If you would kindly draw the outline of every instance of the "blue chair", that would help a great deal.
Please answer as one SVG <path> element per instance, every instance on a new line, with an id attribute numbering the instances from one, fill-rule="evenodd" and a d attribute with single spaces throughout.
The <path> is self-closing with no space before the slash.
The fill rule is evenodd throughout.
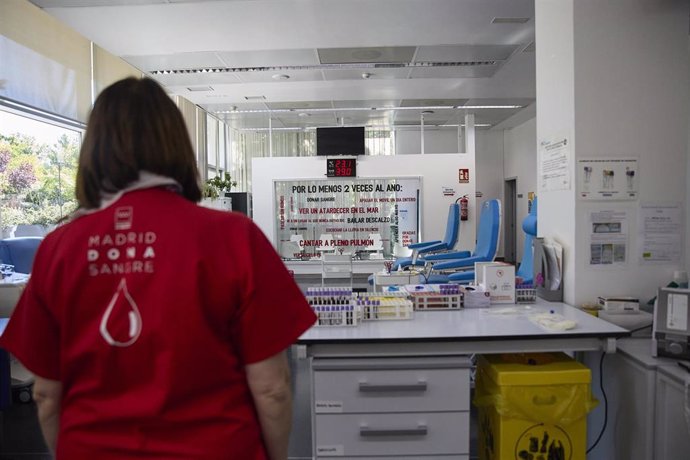
<path id="1" fill-rule="evenodd" d="M 537 234 L 537 198 L 534 198 L 530 212 L 522 222 L 522 228 L 525 233 L 525 238 L 524 242 L 522 259 L 515 276 L 522 279 L 522 284 L 533 284 L 533 266 L 534 262 L 533 245 L 534 239 Z"/>
<path id="2" fill-rule="evenodd" d="M 412 249 L 413 253 L 411 257 L 402 257 L 395 260 L 392 269 L 397 271 L 399 267 L 405 268 L 412 265 L 423 266 L 425 263 L 423 258 L 425 254 L 435 253 L 439 252 L 452 250 L 458 240 L 460 219 L 459 205 L 457 202 L 450 205 L 448 213 L 446 229 L 444 239 L 410 244 L 407 248 Z M 470 253 L 466 251 L 465 257 L 469 257 Z"/>
<path id="3" fill-rule="evenodd" d="M 463 256 L 467 251 L 432 254 L 425 257 L 425 261 L 431 264 L 431 271 L 426 280 L 429 283 L 459 282 L 466 283 L 474 280 L 474 262 L 490 262 L 495 259 L 499 243 L 501 220 L 501 204 L 499 199 L 486 200 L 482 205 L 479 220 L 479 225 L 476 245 L 469 257 Z M 454 273 L 446 274 L 433 272 L 449 270 L 463 270 Z"/>
<path id="4" fill-rule="evenodd" d="M 15 272 L 29 274 L 31 271 L 36 251 L 43 238 L 41 237 L 16 237 L 14 238 L 8 238 L 0 240 L 0 260 L 4 264 L 9 264 L 14 266 Z"/>
<path id="5" fill-rule="evenodd" d="M 522 279 L 522 284 L 528 285 L 533 283 L 533 263 L 534 259 L 533 248 L 533 243 L 537 233 L 537 200 L 536 197 L 533 201 L 532 207 L 529 214 L 523 219 L 522 226 L 525 236 L 522 259 L 515 276 Z M 455 282 L 462 284 L 470 283 L 474 280 L 475 274 L 474 270 L 468 270 L 453 274 Z M 433 280 L 438 280 L 435 282 L 446 282 L 443 275 L 431 275 Z"/>

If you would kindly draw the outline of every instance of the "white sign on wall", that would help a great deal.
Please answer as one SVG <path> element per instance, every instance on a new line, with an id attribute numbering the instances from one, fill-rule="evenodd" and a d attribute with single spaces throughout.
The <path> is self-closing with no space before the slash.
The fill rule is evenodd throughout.
<path id="1" fill-rule="evenodd" d="M 540 191 L 544 191 L 567 190 L 571 188 L 571 173 L 569 165 L 571 155 L 569 142 L 567 138 L 557 138 L 559 139 L 545 140 L 540 141 L 539 145 L 538 168 L 538 178 Z"/>
<path id="2" fill-rule="evenodd" d="M 677 264 L 681 262 L 682 250 L 683 215 L 680 203 L 646 203 L 641 205 L 638 220 L 638 254 L 640 263 L 647 264 Z"/>
<path id="3" fill-rule="evenodd" d="M 639 170 L 637 158 L 582 158 L 577 160 L 577 191 L 581 200 L 605 200 L 609 201 L 620 200 L 636 200 L 638 196 Z"/>
<path id="4" fill-rule="evenodd" d="M 589 266 L 600 268 L 627 265 L 628 251 L 629 218 L 627 212 L 623 210 L 603 210 L 599 211 L 592 211 L 589 216 L 589 223 L 590 227 L 589 236 L 589 245 L 590 249 L 589 260 Z"/>

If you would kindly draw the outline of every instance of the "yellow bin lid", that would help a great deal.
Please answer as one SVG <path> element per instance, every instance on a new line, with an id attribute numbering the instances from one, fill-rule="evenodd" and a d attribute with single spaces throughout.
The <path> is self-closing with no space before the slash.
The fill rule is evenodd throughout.
<path id="1" fill-rule="evenodd" d="M 564 353 L 556 353 L 529 353 L 480 355 L 477 360 L 477 367 L 484 372 L 499 386 L 523 385 L 549 385 L 591 383 L 591 370 Z"/>

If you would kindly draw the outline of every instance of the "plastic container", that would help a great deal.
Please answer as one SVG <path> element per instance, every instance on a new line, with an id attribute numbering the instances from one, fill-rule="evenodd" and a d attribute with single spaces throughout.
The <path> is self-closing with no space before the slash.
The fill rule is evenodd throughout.
<path id="1" fill-rule="evenodd" d="M 357 305 L 362 311 L 362 318 L 364 321 L 375 320 L 406 320 L 413 319 L 414 310 L 412 302 L 406 298 L 406 292 L 392 292 L 388 293 L 377 294 L 365 293 L 357 294 L 355 301 Z"/>
<path id="2" fill-rule="evenodd" d="M 409 285 L 404 288 L 409 294 L 414 306 L 414 310 L 452 310 L 461 308 L 463 304 L 463 298 L 460 286 L 455 284 L 441 285 Z"/>
<path id="3" fill-rule="evenodd" d="M 483 355 L 478 356 L 474 403 L 478 408 L 479 431 L 478 438 L 480 460 L 517 459 L 553 459 L 586 460 L 586 416 L 597 404 L 590 391 L 591 372 L 588 368 L 562 353 Z"/>
<path id="4" fill-rule="evenodd" d="M 673 277 L 673 281 L 677 284 L 679 288 L 687 289 L 688 287 L 688 275 L 686 271 L 674 271 Z"/>

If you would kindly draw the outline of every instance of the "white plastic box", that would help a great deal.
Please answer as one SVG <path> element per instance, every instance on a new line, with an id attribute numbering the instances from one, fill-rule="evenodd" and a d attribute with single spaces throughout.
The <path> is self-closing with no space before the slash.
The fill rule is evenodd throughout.
<path id="1" fill-rule="evenodd" d="M 475 265 L 475 284 L 484 287 L 485 290 L 490 293 L 491 304 L 515 304 L 515 268 L 513 265 L 501 262 L 477 262 Z"/>

